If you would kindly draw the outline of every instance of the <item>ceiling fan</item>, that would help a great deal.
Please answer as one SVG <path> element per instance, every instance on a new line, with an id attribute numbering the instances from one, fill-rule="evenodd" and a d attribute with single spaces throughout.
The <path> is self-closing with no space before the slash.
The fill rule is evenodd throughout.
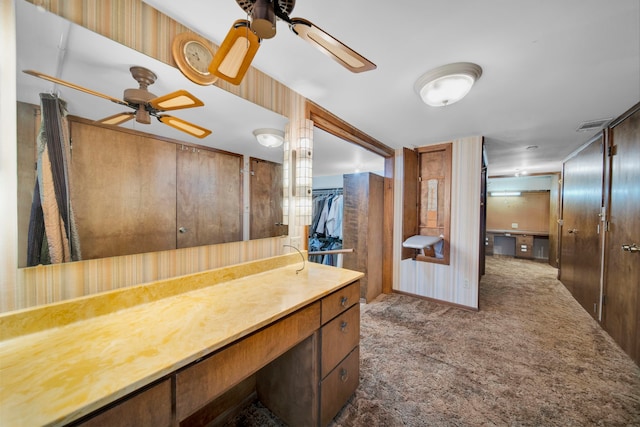
<path id="1" fill-rule="evenodd" d="M 151 116 L 156 117 L 160 122 L 199 138 L 203 138 L 211 134 L 210 130 L 169 115 L 161 114 L 164 112 L 179 109 L 203 106 L 203 102 L 185 90 L 179 90 L 159 97 L 148 91 L 148 86 L 154 83 L 157 78 L 156 74 L 146 68 L 138 66 L 134 66 L 129 69 L 133 77 L 139 84 L 139 88 L 125 89 L 123 100 L 53 77 L 33 70 L 23 70 L 24 73 L 81 91 L 131 108 L 135 111 L 126 111 L 97 121 L 98 122 L 111 125 L 118 125 L 135 118 L 136 122 L 143 124 L 151 124 Z"/>
<path id="2" fill-rule="evenodd" d="M 208 69 L 211 73 L 235 85 L 240 83 L 259 47 L 261 40 L 274 37 L 276 33 L 276 19 L 280 19 L 288 24 L 292 32 L 301 37 L 351 71 L 357 73 L 375 69 L 376 65 L 306 19 L 288 17 L 295 5 L 295 0 L 236 0 L 237 4 L 249 15 L 250 20 L 236 20 L 214 57 Z"/>

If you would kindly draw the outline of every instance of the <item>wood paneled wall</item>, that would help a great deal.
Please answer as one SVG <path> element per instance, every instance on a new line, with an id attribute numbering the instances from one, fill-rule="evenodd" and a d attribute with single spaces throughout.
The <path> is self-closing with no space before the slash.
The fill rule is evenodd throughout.
<path id="1" fill-rule="evenodd" d="M 407 259 L 401 261 L 398 279 L 393 290 L 415 295 L 435 299 L 457 305 L 474 309 L 478 309 L 479 281 L 479 251 L 480 239 L 479 234 L 480 226 L 479 222 L 482 158 L 482 136 L 457 139 L 453 141 L 450 233 L 450 265 L 444 265 Z M 402 200 L 395 204 L 395 217 L 401 217 Z M 399 232 L 394 243 L 396 248 L 395 253 L 400 253 L 401 243 Z M 402 180 L 396 179 L 396 194 L 402 194 Z M 397 171 L 399 176 L 403 176 L 403 171 Z M 402 167 L 399 161 L 395 166 Z"/>
<path id="2" fill-rule="evenodd" d="M 550 193 L 546 191 L 536 192 L 522 192 L 520 196 L 489 196 L 487 199 L 487 230 L 513 230 L 545 233 L 549 233 L 550 203 Z M 518 225 L 512 228 L 513 223 Z"/>
<path id="3" fill-rule="evenodd" d="M 147 253 L 60 264 L 18 269 L 14 297 L 1 299 L 0 313 L 64 300 L 148 282 L 269 257 L 285 253 L 282 245 L 288 242 L 285 236 L 266 239 L 236 242 L 167 251 Z"/>

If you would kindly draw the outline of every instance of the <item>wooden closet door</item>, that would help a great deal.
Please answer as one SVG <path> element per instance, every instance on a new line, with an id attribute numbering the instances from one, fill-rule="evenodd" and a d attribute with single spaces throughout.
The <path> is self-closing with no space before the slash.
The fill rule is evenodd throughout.
<path id="1" fill-rule="evenodd" d="M 250 158 L 250 239 L 258 239 L 279 236 L 288 234 L 288 226 L 282 224 L 283 217 L 282 204 L 283 191 L 282 182 L 282 165 L 280 164 L 259 159 Z"/>
<path id="2" fill-rule="evenodd" d="M 589 145 L 574 157 L 565 162 L 563 188 L 563 216 L 561 261 L 560 266 L 561 270 L 560 279 L 589 314 L 597 320 L 599 319 L 600 283 L 600 271 L 602 247 L 599 231 L 600 218 L 603 196 L 603 176 L 604 164 L 603 139 L 601 135 L 592 141 Z"/>
<path id="3" fill-rule="evenodd" d="M 164 250 L 175 249 L 175 213 L 176 191 L 175 146 L 152 138 L 130 133 L 125 130 L 107 128 L 77 121 L 70 121 L 73 148 L 70 172 L 70 192 L 78 229 L 83 260 Z"/>
<path id="4" fill-rule="evenodd" d="M 636 108 L 635 113 L 611 130 L 615 154 L 610 157 L 611 172 L 610 179 L 610 193 L 608 214 L 609 230 L 606 235 L 605 268 L 605 285 L 604 326 L 613 339 L 640 365 L 640 251 L 623 250 L 623 245 L 640 245 L 640 109 Z"/>
<path id="5" fill-rule="evenodd" d="M 222 243 L 242 240 L 242 156 L 187 146 L 177 146 L 177 206 L 176 210 L 177 214 L 177 247 L 182 248 Z"/>

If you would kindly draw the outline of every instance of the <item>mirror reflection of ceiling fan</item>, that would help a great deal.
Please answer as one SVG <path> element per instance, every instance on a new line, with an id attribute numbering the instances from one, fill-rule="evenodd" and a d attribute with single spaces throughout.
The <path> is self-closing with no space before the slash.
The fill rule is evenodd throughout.
<path id="1" fill-rule="evenodd" d="M 259 47 L 261 39 L 268 39 L 274 37 L 276 33 L 276 18 L 288 23 L 290 30 L 351 71 L 357 73 L 375 69 L 376 65 L 309 21 L 302 18 L 294 18 L 288 17 L 295 5 L 295 0 L 236 0 L 237 4 L 249 15 L 250 20 L 236 20 L 214 57 L 209 67 L 209 72 L 224 80 L 236 85 L 240 83 Z"/>
<path id="2" fill-rule="evenodd" d="M 139 88 L 125 89 L 123 100 L 53 77 L 33 70 L 24 70 L 24 73 L 37 77 L 93 95 L 133 109 L 135 111 L 127 111 L 96 121 L 103 124 L 118 125 L 133 119 L 142 124 L 150 124 L 152 115 L 161 122 L 198 138 L 203 138 L 211 134 L 210 130 L 170 115 L 162 114 L 166 111 L 203 106 L 203 102 L 185 90 L 180 90 L 158 97 L 147 90 L 148 86 L 154 83 L 157 78 L 156 74 L 144 67 L 134 66 L 129 69 L 133 77 L 139 84 Z"/>

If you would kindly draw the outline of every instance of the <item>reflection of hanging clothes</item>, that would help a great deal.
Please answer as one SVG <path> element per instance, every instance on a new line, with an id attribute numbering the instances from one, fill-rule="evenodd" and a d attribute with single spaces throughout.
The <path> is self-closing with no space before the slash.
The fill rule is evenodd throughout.
<path id="1" fill-rule="evenodd" d="M 309 252 L 320 252 L 335 249 L 342 249 L 342 232 L 343 202 L 342 189 L 335 189 L 333 190 L 319 190 L 319 193 L 314 192 L 312 201 L 313 211 L 312 215 L 313 219 L 310 229 L 309 244 Z M 338 256 L 333 254 L 327 254 L 323 255 L 309 255 L 309 261 L 333 266 L 337 265 L 338 260 Z"/>
<path id="2" fill-rule="evenodd" d="M 314 233 L 323 234 L 327 236 L 338 237 L 342 238 L 343 197 L 342 194 L 328 194 L 330 195 L 315 196 L 313 204 L 314 209 L 320 209 L 319 213 L 314 211 L 314 219 L 311 230 Z"/>
<path id="3" fill-rule="evenodd" d="M 333 197 L 326 220 L 325 225 L 325 233 L 327 236 L 336 237 L 342 239 L 342 223 L 343 201 L 343 195 L 338 195 Z"/>

